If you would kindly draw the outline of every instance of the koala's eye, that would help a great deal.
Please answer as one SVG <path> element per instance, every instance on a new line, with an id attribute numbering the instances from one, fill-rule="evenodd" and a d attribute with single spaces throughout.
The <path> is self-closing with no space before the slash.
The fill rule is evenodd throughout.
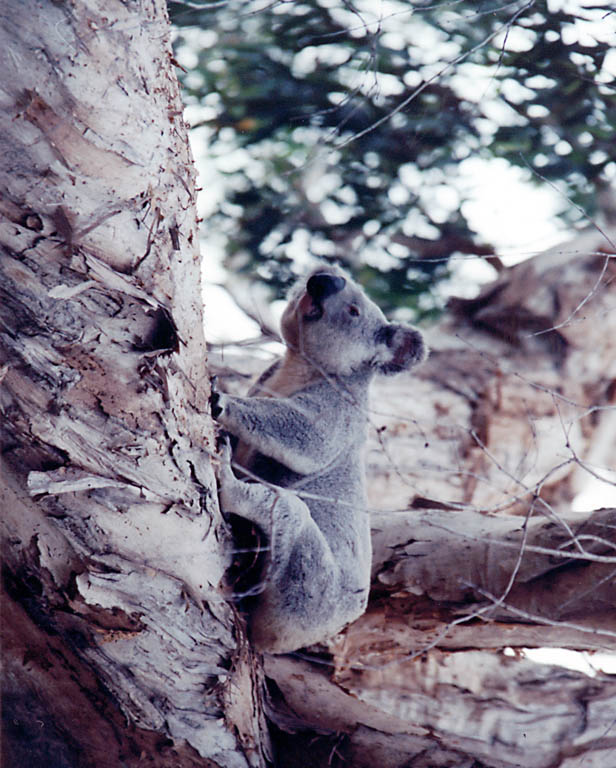
<path id="1" fill-rule="evenodd" d="M 358 307 L 356 305 L 352 304 L 347 307 L 347 309 L 349 314 L 353 317 L 357 317 L 360 315 L 360 311 Z"/>

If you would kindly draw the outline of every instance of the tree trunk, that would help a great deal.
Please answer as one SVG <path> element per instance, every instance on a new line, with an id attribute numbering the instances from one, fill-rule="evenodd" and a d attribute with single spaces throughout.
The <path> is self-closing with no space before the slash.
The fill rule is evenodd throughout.
<path id="1" fill-rule="evenodd" d="M 5 766 L 231 766 L 262 765 L 266 732 L 260 721 L 254 667 L 235 614 L 221 589 L 229 547 L 217 504 L 216 485 L 210 462 L 213 428 L 207 409 L 206 353 L 201 320 L 200 267 L 194 194 L 194 174 L 169 42 L 169 27 L 164 0 L 130 4 L 114 0 L 62 3 L 11 0 L 2 5 L 2 144 L 1 261 L 4 594 L 3 623 L 5 661 L 3 758 Z"/>

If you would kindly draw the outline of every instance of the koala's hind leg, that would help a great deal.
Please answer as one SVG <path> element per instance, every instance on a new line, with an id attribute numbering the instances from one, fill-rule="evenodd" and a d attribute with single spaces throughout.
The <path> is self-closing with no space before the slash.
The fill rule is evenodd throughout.
<path id="1" fill-rule="evenodd" d="M 307 505 L 293 492 L 256 483 L 248 483 L 236 479 L 227 460 L 219 472 L 220 499 L 223 510 L 243 517 L 260 526 L 268 540 L 268 557 L 263 589 L 260 594 L 258 604 L 251 613 L 251 639 L 259 650 L 281 654 L 318 640 L 336 613 L 340 590 L 338 570 L 330 548 L 323 534 L 313 520 Z M 344 624 L 344 619 L 336 622 L 337 626 Z"/>
<path id="2" fill-rule="evenodd" d="M 278 500 L 278 493 L 272 489 L 259 483 L 245 482 L 238 479 L 234 474 L 231 468 L 231 450 L 228 444 L 223 447 L 221 462 L 218 474 L 219 488 L 219 497 L 222 508 L 225 513 L 233 513 L 245 518 L 258 525 L 269 535 L 271 527 L 273 510 Z"/>
<path id="3" fill-rule="evenodd" d="M 230 450 L 227 446 L 223 452 L 223 457 L 219 473 L 219 496 L 222 509 L 226 513 L 233 513 L 249 520 L 259 526 L 268 538 L 272 561 L 270 571 L 278 571 L 285 566 L 300 537 L 308 536 L 319 543 L 323 556 L 331 557 L 329 547 L 322 533 L 312 519 L 308 506 L 293 492 L 280 488 L 273 488 L 257 482 L 247 482 L 240 480 L 233 474 L 230 461 Z"/>

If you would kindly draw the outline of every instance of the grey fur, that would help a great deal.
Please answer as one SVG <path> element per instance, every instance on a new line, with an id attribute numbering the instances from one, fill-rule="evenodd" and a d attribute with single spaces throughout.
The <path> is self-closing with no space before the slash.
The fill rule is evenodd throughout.
<path id="1" fill-rule="evenodd" d="M 370 530 L 364 486 L 363 448 L 366 438 L 369 383 L 376 372 L 392 374 L 409 368 L 425 359 L 426 349 L 420 333 L 409 326 L 389 323 L 381 311 L 346 274 L 337 268 L 326 266 L 313 271 L 293 289 L 281 323 L 288 353 L 263 374 L 247 398 L 214 393 L 211 409 L 221 425 L 244 443 L 246 468 L 273 486 L 239 480 L 231 470 L 229 450 L 225 452 L 219 478 L 221 507 L 256 523 L 268 538 L 270 549 L 263 590 L 251 617 L 251 639 L 259 650 L 281 654 L 329 638 L 364 612 L 368 598 L 371 558 Z"/>

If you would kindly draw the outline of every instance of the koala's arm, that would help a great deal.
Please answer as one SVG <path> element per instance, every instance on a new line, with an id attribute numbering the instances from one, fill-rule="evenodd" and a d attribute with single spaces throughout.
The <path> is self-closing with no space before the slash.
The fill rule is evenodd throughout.
<path id="1" fill-rule="evenodd" d="M 322 403 L 299 402 L 291 398 L 248 398 L 217 394 L 212 413 L 220 424 L 244 442 L 299 474 L 312 474 L 326 468 L 345 448 L 345 416 L 342 408 L 324 408 Z"/>

